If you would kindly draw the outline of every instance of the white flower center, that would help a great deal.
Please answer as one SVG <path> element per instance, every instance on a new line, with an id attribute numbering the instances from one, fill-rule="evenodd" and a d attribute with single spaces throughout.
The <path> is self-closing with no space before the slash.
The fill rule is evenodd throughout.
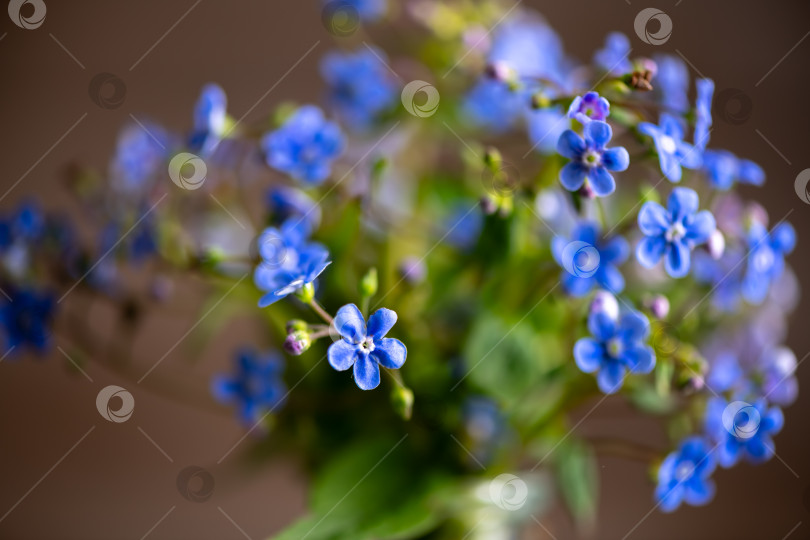
<path id="1" fill-rule="evenodd" d="M 679 240 L 686 234 L 685 228 L 681 222 L 677 222 L 672 224 L 665 234 L 665 237 L 668 242 L 671 242 Z"/>
<path id="2" fill-rule="evenodd" d="M 364 352 L 369 353 L 375 350 L 375 345 L 373 339 L 370 337 L 366 337 L 359 345 L 360 349 Z"/>
<path id="3" fill-rule="evenodd" d="M 622 341 L 618 338 L 613 338 L 608 341 L 607 346 L 607 351 L 610 356 L 614 358 L 618 358 L 622 354 L 624 347 Z"/>
<path id="4" fill-rule="evenodd" d="M 679 464 L 675 471 L 675 475 L 676 479 L 680 482 L 686 481 L 688 479 L 693 475 L 695 468 L 694 464 L 690 461 L 686 461 Z"/>
<path id="5" fill-rule="evenodd" d="M 592 168 L 597 166 L 601 164 L 601 155 L 597 151 L 589 150 L 584 154 L 583 159 L 583 163 L 588 167 Z"/>
<path id="6" fill-rule="evenodd" d="M 675 140 L 669 136 L 662 136 L 659 143 L 662 151 L 668 154 L 674 154 L 677 148 Z"/>

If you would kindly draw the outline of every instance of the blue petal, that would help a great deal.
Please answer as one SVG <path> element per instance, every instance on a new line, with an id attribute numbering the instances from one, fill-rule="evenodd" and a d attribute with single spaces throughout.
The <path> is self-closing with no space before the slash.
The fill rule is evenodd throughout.
<path id="1" fill-rule="evenodd" d="M 608 123 L 594 120 L 586 125 L 583 130 L 586 141 L 595 147 L 601 149 L 609 142 L 612 136 L 612 129 Z"/>
<path id="2" fill-rule="evenodd" d="M 656 146 L 659 156 L 659 161 L 662 172 L 669 181 L 676 183 L 680 182 L 682 175 L 681 165 L 676 155 L 665 152 L 658 147 L 658 140 L 656 140 Z"/>
<path id="3" fill-rule="evenodd" d="M 600 246 L 600 260 L 604 263 L 620 264 L 627 260 L 629 253 L 629 245 L 625 238 L 621 236 L 615 236 Z"/>
<path id="4" fill-rule="evenodd" d="M 581 188 L 589 171 L 584 165 L 578 162 L 570 162 L 561 169 L 559 176 L 560 181 L 564 188 L 569 191 L 575 191 Z"/>
<path id="5" fill-rule="evenodd" d="M 582 137 L 581 137 L 572 130 L 565 130 L 557 141 L 557 151 L 563 156 L 569 159 L 578 159 L 586 151 L 586 144 Z"/>
<path id="6" fill-rule="evenodd" d="M 643 134 L 654 138 L 658 137 L 661 132 L 660 131 L 657 125 L 649 122 L 642 122 L 638 124 L 638 128 L 639 132 Z"/>
<path id="7" fill-rule="evenodd" d="M 578 340 L 575 344 L 573 352 L 576 364 L 583 373 L 593 373 L 600 367 L 604 358 L 604 349 L 601 343 L 591 338 L 583 338 Z"/>
<path id="8" fill-rule="evenodd" d="M 776 227 L 771 233 L 771 237 L 773 238 L 773 247 L 777 250 L 785 254 L 791 253 L 795 247 L 796 239 L 795 231 L 790 223 L 784 222 Z"/>
<path id="9" fill-rule="evenodd" d="M 675 483 L 671 485 L 667 483 L 658 486 L 655 492 L 655 497 L 658 501 L 658 507 L 664 512 L 672 512 L 678 508 L 683 500 L 685 488 L 682 483 Z"/>
<path id="10" fill-rule="evenodd" d="M 608 291 L 614 294 L 614 295 L 623 292 L 625 285 L 625 281 L 620 271 L 613 264 L 603 264 L 600 268 L 596 275 L 596 277 L 600 285 Z"/>
<path id="11" fill-rule="evenodd" d="M 561 279 L 564 287 L 567 293 L 574 297 L 582 297 L 586 295 L 591 291 L 595 284 L 595 278 L 591 277 L 580 277 L 567 271 L 563 271 Z"/>
<path id="12" fill-rule="evenodd" d="M 667 113 L 661 114 L 659 123 L 661 132 L 666 135 L 671 137 L 677 141 L 683 140 L 683 128 L 680 120 L 676 117 Z"/>
<path id="13" fill-rule="evenodd" d="M 759 434 L 748 440 L 744 447 L 748 461 L 756 464 L 768 461 L 775 453 L 773 442 L 765 435 Z"/>
<path id="14" fill-rule="evenodd" d="M 642 374 L 650 373 L 654 367 L 656 358 L 652 348 L 648 346 L 640 346 L 631 348 L 625 350 L 622 359 L 633 373 Z"/>
<path id="15" fill-rule="evenodd" d="M 236 385 L 229 377 L 223 376 L 217 376 L 212 380 L 211 389 L 212 393 L 217 401 L 226 403 L 231 401 L 237 394 Z"/>
<path id="16" fill-rule="evenodd" d="M 624 342 L 628 345 L 639 341 L 645 340 L 649 334 L 650 324 L 648 318 L 639 312 L 632 310 L 625 310 L 620 317 L 618 333 L 620 334 Z"/>
<path id="17" fill-rule="evenodd" d="M 607 394 L 612 394 L 616 392 L 620 389 L 624 379 L 626 371 L 625 367 L 617 362 L 609 362 L 604 364 L 603 364 L 597 376 L 597 383 L 601 391 Z"/>
<path id="18" fill-rule="evenodd" d="M 377 387 L 380 383 L 380 371 L 378 363 L 368 355 L 359 355 L 354 365 L 354 375 L 355 381 L 358 387 L 363 390 L 371 390 Z"/>
<path id="19" fill-rule="evenodd" d="M 653 201 L 648 201 L 642 207 L 638 216 L 638 223 L 641 230 L 646 236 L 653 236 L 662 235 L 670 228 L 670 217 L 667 211 L 659 204 Z"/>
<path id="20" fill-rule="evenodd" d="M 754 185 L 759 186 L 763 185 L 765 181 L 765 173 L 759 165 L 749 160 L 739 160 L 739 177 L 740 181 Z"/>
<path id="21" fill-rule="evenodd" d="M 624 171 L 629 167 L 630 161 L 629 154 L 624 147 L 614 147 L 616 148 L 606 149 L 602 156 L 602 163 L 608 170 L 615 171 Z"/>
<path id="22" fill-rule="evenodd" d="M 704 210 L 694 215 L 693 219 L 687 219 L 685 223 L 686 232 L 684 239 L 689 241 L 692 246 L 703 244 L 707 241 L 716 228 L 716 223 L 714 217 L 709 210 Z"/>
<path id="23" fill-rule="evenodd" d="M 347 304 L 339 309 L 334 319 L 334 325 L 339 334 L 351 342 L 356 344 L 363 340 L 366 336 L 366 324 L 361 312 L 355 304 Z"/>
<path id="24" fill-rule="evenodd" d="M 604 166 L 598 166 L 591 169 L 588 175 L 593 192 L 600 197 L 608 196 L 614 192 L 616 187 L 615 181 L 613 177 Z"/>
<path id="25" fill-rule="evenodd" d="M 391 338 L 386 338 L 375 342 L 375 349 L 371 352 L 371 356 L 381 365 L 389 369 L 399 369 L 405 363 L 407 355 L 407 350 L 405 346 L 400 340 Z"/>
<path id="26" fill-rule="evenodd" d="M 668 274 L 674 278 L 682 278 L 688 274 L 690 267 L 690 252 L 687 246 L 681 242 L 675 242 L 667 244 L 667 251 L 665 259 L 665 268 Z"/>
<path id="27" fill-rule="evenodd" d="M 686 483 L 684 495 L 684 499 L 689 505 L 696 506 L 701 506 L 707 504 L 714 498 L 715 492 L 715 485 L 713 481 L 709 479 L 702 481 L 693 480 Z"/>
<path id="28" fill-rule="evenodd" d="M 350 368 L 355 362 L 358 356 L 356 346 L 342 339 L 332 343 L 328 349 L 328 362 L 336 371 L 344 371 Z"/>
<path id="29" fill-rule="evenodd" d="M 637 246 L 636 255 L 638 262 L 643 266 L 647 268 L 652 268 L 660 261 L 666 250 L 667 244 L 663 236 L 647 236 L 641 240 Z"/>
<path id="30" fill-rule="evenodd" d="M 272 291 L 262 296 L 258 303 L 259 308 L 264 308 L 269 306 L 282 299 L 285 295 L 279 295 L 278 292 L 280 291 Z"/>
<path id="31" fill-rule="evenodd" d="M 376 341 L 382 338 L 387 334 L 397 321 L 397 313 L 392 310 L 385 308 L 381 308 L 370 316 L 368 323 L 367 334 Z"/>
<path id="32" fill-rule="evenodd" d="M 676 154 L 679 158 L 679 162 L 681 166 L 691 169 L 698 169 L 702 164 L 702 157 L 700 152 L 697 147 L 695 147 L 683 141 L 676 142 L 677 150 Z"/>
<path id="33" fill-rule="evenodd" d="M 588 328 L 590 332 L 598 341 L 605 342 L 614 336 L 616 332 L 616 321 L 603 312 L 592 312 L 588 319 Z"/>
<path id="34" fill-rule="evenodd" d="M 784 425 L 784 416 L 782 410 L 778 407 L 771 407 L 762 417 L 760 428 L 761 431 L 767 432 L 769 436 L 774 435 L 780 432 Z"/>
<path id="35" fill-rule="evenodd" d="M 673 223 L 681 221 L 686 217 L 696 213 L 699 207 L 699 201 L 698 194 L 690 188 L 679 187 L 673 189 L 668 199 L 668 209 L 671 215 L 671 219 Z"/>

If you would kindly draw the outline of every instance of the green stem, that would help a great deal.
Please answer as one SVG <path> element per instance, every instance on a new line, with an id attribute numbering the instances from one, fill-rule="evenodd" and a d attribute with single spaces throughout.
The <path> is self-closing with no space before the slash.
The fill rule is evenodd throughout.
<path id="1" fill-rule="evenodd" d="M 334 323 L 334 319 L 314 298 L 309 303 L 310 307 L 324 320 L 330 325 Z"/>

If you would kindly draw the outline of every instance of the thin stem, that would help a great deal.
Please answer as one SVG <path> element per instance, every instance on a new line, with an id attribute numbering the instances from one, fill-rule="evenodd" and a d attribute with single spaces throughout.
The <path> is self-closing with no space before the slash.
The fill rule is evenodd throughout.
<path id="1" fill-rule="evenodd" d="M 309 336 L 312 341 L 316 340 L 326 336 L 330 335 L 330 332 L 328 328 L 324 329 L 322 329 L 311 333 Z"/>
<path id="2" fill-rule="evenodd" d="M 602 199 L 600 197 L 594 196 L 593 200 L 597 209 L 597 213 L 601 224 L 603 229 L 607 229 L 607 216 Z"/>
<path id="3" fill-rule="evenodd" d="M 323 319 L 329 324 L 332 325 L 334 321 L 333 317 L 314 299 L 309 302 L 310 307 Z"/>
<path id="4" fill-rule="evenodd" d="M 384 370 L 393 380 L 398 386 L 402 388 L 406 388 L 399 372 L 385 368 L 384 369 Z"/>

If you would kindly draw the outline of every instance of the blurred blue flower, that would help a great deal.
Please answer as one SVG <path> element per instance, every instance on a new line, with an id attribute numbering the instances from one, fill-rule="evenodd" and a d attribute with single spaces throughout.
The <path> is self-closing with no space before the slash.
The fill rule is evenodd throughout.
<path id="1" fill-rule="evenodd" d="M 228 376 L 222 375 L 216 376 L 212 382 L 212 392 L 218 401 L 236 406 L 239 417 L 247 425 L 252 425 L 262 419 L 264 415 L 283 404 L 287 390 L 282 378 L 284 363 L 280 355 L 273 351 L 261 353 L 245 348 L 237 354 L 233 374 Z"/>
<path id="2" fill-rule="evenodd" d="M 329 88 L 329 103 L 333 106 L 342 122 L 355 130 L 364 130 L 370 127 L 380 114 L 387 110 L 397 101 L 398 93 L 397 88 L 386 67 L 388 60 L 384 52 L 376 48 L 368 49 L 364 48 L 353 53 L 332 52 L 323 58 L 319 69 Z"/>
<path id="3" fill-rule="evenodd" d="M 448 216 L 444 220 L 442 234 L 442 240 L 459 249 L 464 250 L 473 248 L 478 241 L 483 227 L 483 217 L 478 208 L 478 204 L 474 203 L 467 205 L 460 203 L 453 208 Z"/>
<path id="4" fill-rule="evenodd" d="M 397 320 L 396 312 L 382 307 L 369 317 L 367 326 L 362 314 L 354 304 L 349 304 L 340 308 L 335 316 L 334 325 L 342 338 L 331 345 L 328 350 L 328 361 L 333 368 L 339 371 L 345 371 L 353 366 L 354 381 L 361 390 L 372 390 L 380 384 L 380 365 L 388 369 L 399 369 L 406 362 L 407 350 L 404 344 L 399 340 L 385 337 Z"/>
<path id="5" fill-rule="evenodd" d="M 719 259 L 715 259 L 705 250 L 696 250 L 692 255 L 692 264 L 693 274 L 697 282 L 705 284 L 711 287 L 711 301 L 713 306 L 723 312 L 733 312 L 738 308 L 741 300 L 742 281 L 745 267 L 743 263 L 744 256 L 743 252 L 735 247 L 727 247 Z"/>
<path id="6" fill-rule="evenodd" d="M 528 109 L 525 114 L 529 139 L 532 145 L 532 149 L 544 154 L 551 154 L 555 152 L 557 143 L 562 135 L 570 126 L 570 121 L 567 117 L 562 107 L 550 107 L 552 108 Z"/>
<path id="7" fill-rule="evenodd" d="M 710 135 L 710 129 L 712 125 L 712 119 L 711 108 L 715 85 L 711 79 L 700 79 L 696 81 L 697 96 L 696 101 L 696 113 L 695 128 L 693 142 L 698 149 L 704 150 L 709 141 Z"/>
<path id="8" fill-rule="evenodd" d="M 386 13 L 387 7 L 387 0 L 323 0 L 324 5 L 337 3 L 341 6 L 346 6 L 354 9 L 361 20 L 369 22 L 373 22 L 379 19 Z"/>
<path id="9" fill-rule="evenodd" d="M 785 264 L 784 259 L 787 254 L 791 253 L 795 245 L 795 232 L 792 226 L 786 222 L 777 226 L 769 233 L 765 227 L 757 221 L 753 221 L 746 236 L 749 250 L 745 275 L 742 282 L 742 295 L 750 304 L 760 304 L 765 298 L 773 282 L 783 274 Z"/>
<path id="10" fill-rule="evenodd" d="M 712 449 L 704 438 L 693 436 L 682 441 L 678 448 L 667 456 L 661 464 L 658 471 L 658 482 L 655 492 L 655 497 L 661 509 L 665 512 L 671 512 L 678 508 L 682 502 L 694 506 L 706 505 L 715 495 L 715 484 L 710 477 L 716 468 L 717 463 Z"/>
<path id="11" fill-rule="evenodd" d="M 523 91 L 511 89 L 507 83 L 489 79 L 482 79 L 472 88 L 464 99 L 462 105 L 464 117 L 477 126 L 491 131 L 495 133 L 501 133 L 515 127 L 528 107 L 529 96 Z"/>
<path id="12" fill-rule="evenodd" d="M 306 184 L 315 185 L 322 183 L 331 173 L 331 164 L 343 152 L 345 144 L 344 137 L 338 125 L 325 119 L 321 110 L 315 106 L 301 106 L 280 128 L 265 135 L 262 139 L 261 143 L 268 165 Z"/>
<path id="13" fill-rule="evenodd" d="M 604 47 L 595 53 L 594 58 L 596 65 L 612 75 L 617 76 L 623 75 L 632 71 L 633 67 L 629 59 L 631 49 L 630 42 L 626 35 L 620 32 L 610 32 L 606 38 Z"/>
<path id="14" fill-rule="evenodd" d="M 491 461 L 494 452 L 506 429 L 506 422 L 497 404 L 490 398 L 479 396 L 467 397 L 462 406 L 462 418 L 465 434 L 465 446 L 468 445 L 473 456 L 480 463 L 486 463 Z"/>
<path id="15" fill-rule="evenodd" d="M 579 369 L 587 374 L 597 372 L 597 383 L 601 391 L 607 394 L 616 393 L 621 387 L 628 370 L 632 373 L 641 374 L 650 373 L 655 365 L 655 355 L 653 349 L 646 342 L 649 335 L 649 321 L 642 313 L 628 309 L 621 313 L 618 319 L 612 317 L 605 311 L 595 311 L 590 314 L 588 320 L 588 327 L 592 337 L 580 338 L 574 346 L 574 358 Z"/>
<path id="16" fill-rule="evenodd" d="M 724 150 L 706 150 L 703 154 L 702 168 L 713 187 L 719 190 L 728 190 L 737 182 L 759 186 L 763 185 L 765 180 L 765 174 L 761 167 L 752 161 L 738 158 L 731 152 Z"/>
<path id="17" fill-rule="evenodd" d="M 591 91 L 581 96 L 576 96 L 570 106 L 567 114 L 568 118 L 575 119 L 584 125 L 593 120 L 605 121 L 608 116 L 610 111 L 610 105 L 607 99 L 601 96 L 596 92 Z"/>
<path id="18" fill-rule="evenodd" d="M 720 465 L 726 468 L 734 466 L 743 458 L 752 463 L 761 463 L 770 459 L 774 454 L 774 445 L 772 437 L 781 431 L 784 421 L 781 409 L 775 406 L 769 407 L 764 399 L 760 399 L 751 404 L 743 401 L 728 402 L 722 398 L 716 397 L 709 400 L 707 405 L 705 422 L 707 434 L 719 445 L 717 449 L 717 459 Z"/>
<path id="19" fill-rule="evenodd" d="M 609 171 L 622 171 L 627 169 L 629 165 L 629 156 L 625 147 L 605 148 L 612 136 L 612 129 L 607 123 L 599 121 L 592 121 L 584 126 L 584 138 L 571 130 L 564 131 L 557 142 L 557 149 L 560 154 L 572 161 L 561 169 L 559 177 L 562 185 L 569 191 L 576 191 L 581 188 L 587 178 L 594 193 L 598 196 L 607 196 L 615 191 L 616 183 Z"/>
<path id="20" fill-rule="evenodd" d="M 172 145 L 169 134 L 160 126 L 152 122 L 144 121 L 143 126 L 136 124 L 131 124 L 125 127 L 119 135 L 114 156 L 111 165 L 112 181 L 115 187 L 126 192 L 142 192 L 148 187 L 148 183 L 159 170 L 163 169 L 169 153 L 167 149 Z"/>
<path id="21" fill-rule="evenodd" d="M 586 295 L 595 287 L 601 287 L 615 294 L 622 292 L 626 283 L 618 268 L 629 256 L 629 245 L 623 237 L 602 238 L 597 223 L 584 221 L 577 224 L 568 239 L 557 235 L 552 241 L 552 252 L 555 259 L 564 269 L 561 279 L 564 287 L 569 294 L 578 297 Z"/>
<path id="22" fill-rule="evenodd" d="M 654 57 L 657 68 L 657 73 L 654 79 L 653 84 L 660 97 L 661 104 L 675 112 L 684 113 L 689 110 L 689 101 L 688 97 L 689 77 L 687 66 L 680 58 L 670 55 L 663 55 Z"/>
<path id="23" fill-rule="evenodd" d="M 38 240 L 42 235 L 45 229 L 45 216 L 38 204 L 33 201 L 25 201 L 19 205 L 12 218 L 10 223 L 11 233 L 15 240 L 18 239 L 29 242 Z"/>
<path id="24" fill-rule="evenodd" d="M 667 210 L 655 202 L 649 201 L 644 204 L 638 216 L 639 227 L 645 236 L 637 246 L 636 257 L 643 267 L 652 268 L 665 256 L 665 269 L 670 276 L 676 278 L 684 277 L 690 271 L 691 253 L 695 246 L 705 243 L 716 227 L 714 218 L 710 211 L 706 210 L 698 212 L 699 200 L 696 192 L 688 188 L 674 188 L 669 197 Z"/>
<path id="25" fill-rule="evenodd" d="M 193 116 L 193 127 L 189 143 L 191 150 L 200 152 L 204 155 L 210 154 L 218 144 L 225 130 L 227 111 L 227 97 L 223 89 L 217 84 L 209 83 L 204 86 L 194 107 Z"/>
<path id="26" fill-rule="evenodd" d="M 548 79 L 563 86 L 570 70 L 566 60 L 561 40 L 554 30 L 541 17 L 524 14 L 510 18 L 500 25 L 496 33 L 487 59 L 489 64 L 501 63 L 516 71 L 520 79 Z"/>
<path id="27" fill-rule="evenodd" d="M 55 313 L 55 302 L 52 294 L 31 288 L 20 288 L 15 287 L 6 289 L 7 296 L 0 296 L 0 334 L 7 350 L 24 346 L 29 346 L 39 352 L 44 352 L 50 341 L 50 326 Z"/>
<path id="28" fill-rule="evenodd" d="M 671 115 L 665 113 L 661 115 L 659 125 L 646 122 L 639 123 L 638 131 L 653 138 L 661 169 L 666 178 L 672 182 L 680 182 L 682 175 L 681 166 L 692 169 L 700 167 L 701 163 L 701 154 L 695 147 L 683 141 L 683 131 L 680 121 Z"/>

